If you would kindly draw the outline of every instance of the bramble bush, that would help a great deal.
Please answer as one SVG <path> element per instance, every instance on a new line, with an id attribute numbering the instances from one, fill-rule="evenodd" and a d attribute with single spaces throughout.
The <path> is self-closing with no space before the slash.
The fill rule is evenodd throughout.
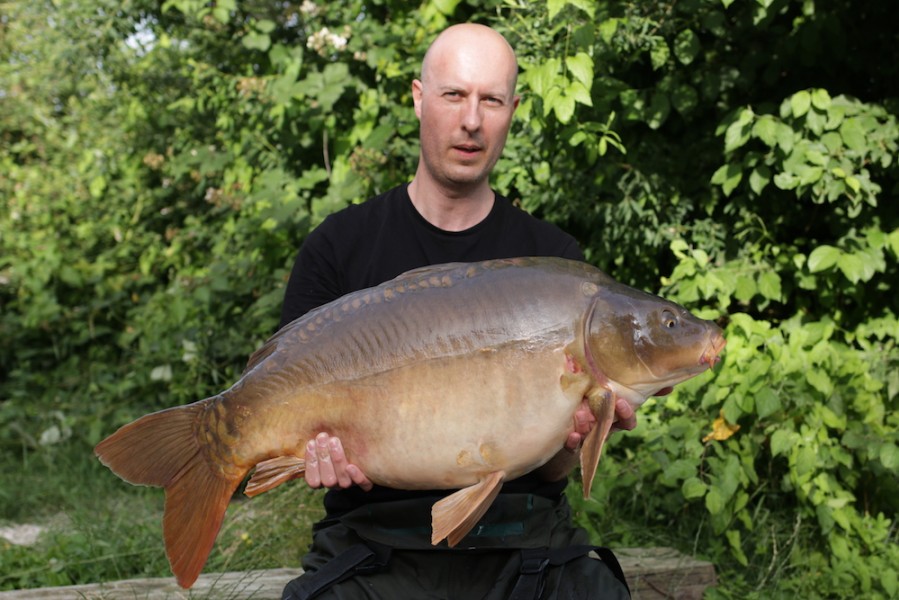
<path id="1" fill-rule="evenodd" d="M 637 430 L 613 437 L 590 501 L 573 500 L 582 523 L 607 542 L 669 544 L 714 561 L 723 577 L 713 596 L 894 597 L 899 594 L 896 514 L 899 510 L 899 361 L 896 289 L 899 252 L 897 84 L 891 3 L 838 0 L 686 0 L 651 3 L 587 0 L 432 0 L 415 6 L 393 0 L 322 2 L 84 0 L 66 3 L 14 3 L 0 22 L 0 339 L 0 443 L 6 466 L 26 479 L 67 459 L 94 476 L 111 477 L 90 462 L 89 448 L 115 427 L 146 412 L 208 396 L 236 380 L 248 356 L 277 326 L 284 283 L 302 238 L 329 213 L 406 181 L 413 173 L 419 150 L 410 87 L 427 44 L 448 23 L 471 20 L 490 24 L 505 34 L 518 52 L 522 101 L 493 185 L 534 214 L 557 223 L 580 239 L 589 260 L 622 281 L 668 297 L 727 328 L 724 363 L 642 409 Z M 28 507 L 0 489 L 1 518 L 28 517 Z"/>

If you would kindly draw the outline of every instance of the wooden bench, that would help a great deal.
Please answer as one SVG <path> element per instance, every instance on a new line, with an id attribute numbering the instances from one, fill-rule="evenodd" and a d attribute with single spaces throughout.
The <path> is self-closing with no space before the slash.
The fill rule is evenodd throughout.
<path id="1" fill-rule="evenodd" d="M 282 591 L 287 582 L 301 574 L 302 569 L 274 569 L 266 570 L 203 574 L 189 591 L 179 587 L 172 578 L 136 579 L 94 584 L 0 592 L 0 600 L 150 600 L 207 599 L 252 600 L 280 600 Z M 669 548 L 624 548 L 614 549 L 628 580 L 633 600 L 700 600 L 705 589 L 717 583 L 714 567 L 711 563 L 694 559 Z"/>

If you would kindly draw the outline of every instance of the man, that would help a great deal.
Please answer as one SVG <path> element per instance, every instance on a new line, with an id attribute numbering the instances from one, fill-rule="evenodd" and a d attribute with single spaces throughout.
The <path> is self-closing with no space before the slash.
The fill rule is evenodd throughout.
<path id="1" fill-rule="evenodd" d="M 298 256 L 286 291 L 281 326 L 311 310 L 352 291 L 376 285 L 408 270 L 431 264 L 523 256 L 555 256 L 584 260 L 572 237 L 516 208 L 489 187 L 489 176 L 503 149 L 519 97 L 515 95 L 517 64 L 513 49 L 500 34 L 482 25 L 466 24 L 449 27 L 430 46 L 422 63 L 421 78 L 412 83 L 415 112 L 420 121 L 421 151 L 413 181 L 330 216 L 308 236 Z M 323 432 L 307 444 L 305 477 L 309 486 L 330 488 L 325 497 L 326 518 L 316 526 L 312 548 L 302 563 L 308 573 L 288 585 L 283 598 L 379 599 L 420 598 L 556 598 L 628 597 L 626 586 L 613 576 L 614 557 L 606 556 L 606 562 L 587 556 L 586 548 L 569 555 L 536 556 L 536 575 L 521 566 L 533 556 L 522 549 L 543 546 L 562 549 L 586 543 L 586 533 L 573 527 L 563 494 L 567 475 L 577 462 L 579 445 L 596 421 L 585 406 L 577 411 L 565 447 L 543 467 L 505 485 L 485 518 L 485 534 L 466 538 L 462 550 L 432 549 L 427 535 L 430 505 L 449 491 L 403 491 L 374 486 L 362 471 L 348 461 L 339 440 Z M 632 429 L 636 423 L 632 408 L 622 400 L 616 407 L 619 428 Z M 398 520 L 408 527 L 387 527 Z M 540 532 L 529 538 L 521 530 Z"/>

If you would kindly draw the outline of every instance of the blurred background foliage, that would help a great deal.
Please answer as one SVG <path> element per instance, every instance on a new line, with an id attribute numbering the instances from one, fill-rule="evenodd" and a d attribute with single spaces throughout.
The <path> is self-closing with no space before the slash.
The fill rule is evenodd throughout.
<path id="1" fill-rule="evenodd" d="M 626 283 L 661 294 L 726 327 L 728 344 L 722 366 L 643 409 L 637 431 L 615 436 L 590 501 L 574 500 L 581 521 L 603 544 L 666 544 L 715 562 L 722 582 L 710 597 L 898 597 L 899 363 L 897 311 L 899 84 L 894 6 L 887 0 L 668 0 L 659 2 L 563 0 L 273 2 L 262 0 L 6 0 L 0 7 L 0 450 L 4 472 L 0 520 L 32 519 L 77 507 L 81 498 L 121 494 L 123 486 L 93 460 L 90 448 L 114 428 L 151 410 L 205 398 L 236 380 L 248 356 L 277 326 L 284 284 L 297 249 L 310 229 L 333 211 L 410 179 L 419 150 L 410 87 L 427 44 L 447 24 L 469 20 L 489 24 L 505 34 L 518 52 L 522 101 L 493 185 L 531 212 L 576 235 L 590 261 Z M 139 534 L 130 527 L 46 542 L 41 555 L 7 547 L 0 560 L 0 588 L 166 573 L 158 531 L 145 527 L 146 545 L 159 544 L 153 559 L 128 547 Z M 244 566 L 281 566 L 290 543 L 296 565 L 309 531 L 281 518 L 277 553 L 243 550 Z M 316 496 L 300 496 L 285 507 L 317 503 Z"/>

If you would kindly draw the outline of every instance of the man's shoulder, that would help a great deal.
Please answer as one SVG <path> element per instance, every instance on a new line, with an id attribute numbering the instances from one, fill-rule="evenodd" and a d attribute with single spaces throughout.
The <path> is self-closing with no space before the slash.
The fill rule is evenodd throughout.
<path id="1" fill-rule="evenodd" d="M 532 237 L 541 247 L 541 251 L 553 251 L 557 248 L 562 247 L 566 248 L 577 245 L 575 238 L 555 224 L 536 217 L 507 199 L 500 196 L 500 200 L 503 204 L 504 220 L 507 235 Z"/>
<path id="2" fill-rule="evenodd" d="M 370 223 L 372 218 L 389 215 L 393 212 L 400 209 L 407 195 L 404 184 L 357 204 L 351 204 L 329 215 L 324 221 L 332 225 L 345 225 L 349 223 Z"/>

